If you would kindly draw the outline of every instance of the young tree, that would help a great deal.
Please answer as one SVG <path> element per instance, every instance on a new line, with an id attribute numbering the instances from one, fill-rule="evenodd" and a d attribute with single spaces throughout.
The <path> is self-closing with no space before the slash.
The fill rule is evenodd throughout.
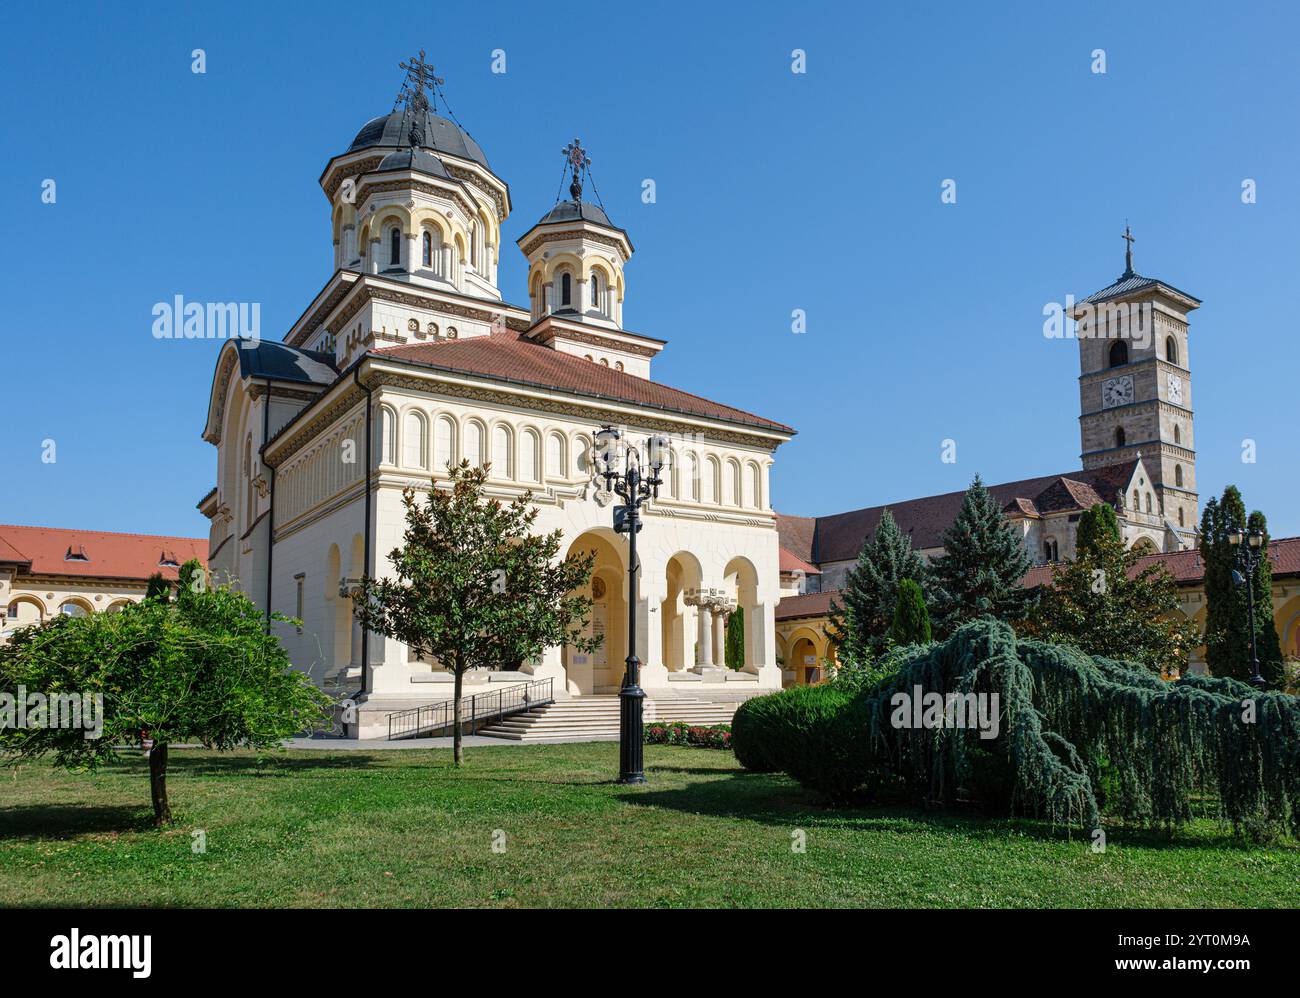
<path id="1" fill-rule="evenodd" d="M 592 605 L 586 593 L 595 557 L 592 551 L 558 560 L 563 533 L 535 534 L 531 530 L 538 514 L 529 492 L 507 504 L 483 495 L 488 468 L 473 468 L 464 460 L 445 484 L 432 483 L 421 502 L 414 489 L 403 490 L 406 522 L 403 545 L 390 552 L 393 578 L 363 578 L 355 614 L 363 627 L 405 643 L 415 655 L 435 659 L 453 673 L 454 765 L 462 763 L 462 678 L 471 668 L 494 669 L 538 656 L 546 647 L 563 643 L 590 653 L 599 641 L 584 636 Z"/>
<path id="2" fill-rule="evenodd" d="M 166 602 L 170 597 L 171 587 L 160 572 L 156 572 L 147 579 L 145 600 L 159 600 Z"/>
<path id="3" fill-rule="evenodd" d="M 1078 527 L 1076 559 L 1057 571 L 1051 584 L 1045 586 L 1025 625 L 1029 635 L 1051 642 L 1074 645 L 1086 653 L 1139 663 L 1153 672 L 1166 675 L 1181 672 L 1199 639 L 1197 627 L 1182 615 L 1176 581 L 1160 563 L 1137 569 L 1140 554 L 1124 546 L 1112 507 L 1099 503 L 1083 513 Z"/>
<path id="4" fill-rule="evenodd" d="M 1240 491 L 1230 484 L 1219 499 L 1211 498 L 1202 513 L 1200 550 L 1205 572 L 1207 611 L 1205 635 L 1207 665 L 1212 675 L 1248 681 L 1251 677 L 1249 601 L 1246 585 L 1234 582 L 1237 550 L 1227 539 L 1232 530 L 1260 530 L 1264 536 L 1262 550 L 1268 552 L 1267 520 L 1259 510 L 1248 515 Z M 1261 673 L 1270 686 L 1278 686 L 1283 680 L 1282 655 L 1278 636 L 1273 623 L 1271 561 L 1264 555 L 1259 561 L 1253 580 L 1255 607 L 1255 633 Z"/>
<path id="5" fill-rule="evenodd" d="M 894 645 L 901 647 L 917 644 L 928 644 L 932 639 L 931 624 L 921 588 L 914 580 L 905 578 L 899 581 L 897 599 L 889 636 Z"/>
<path id="6" fill-rule="evenodd" d="M 886 508 L 875 531 L 864 543 L 859 553 L 856 567 L 849 572 L 845 586 L 838 597 L 843 603 L 832 600 L 830 614 L 832 629 L 839 643 L 841 658 L 851 662 L 872 662 L 887 650 L 887 640 L 898 596 L 899 581 L 910 578 L 924 589 L 928 580 L 927 566 L 921 556 L 911 548 L 911 540 L 899 529 L 891 512 Z"/>
<path id="7" fill-rule="evenodd" d="M 744 608 L 738 606 L 727 618 L 725 626 L 725 640 L 724 659 L 726 667 L 735 671 L 741 671 L 744 667 Z"/>
<path id="8" fill-rule="evenodd" d="M 998 504 L 977 475 L 965 496 L 955 521 L 942 535 L 945 554 L 931 565 L 932 597 L 941 631 L 951 634 L 961 623 L 983 616 L 989 616 L 1010 623 L 1022 620 L 1034 600 L 1034 594 L 1020 583 L 1032 563 L 1023 540 L 1005 518 Z"/>
<path id="9" fill-rule="evenodd" d="M 82 719 L 95 714 L 94 698 L 103 698 L 96 732 L 83 724 L 56 724 L 48 711 L 21 728 L 0 723 L 0 746 L 11 753 L 10 763 L 52 752 L 58 763 L 69 768 L 92 769 L 116 758 L 115 745 L 140 743 L 145 730 L 154 743 L 149 755 L 151 793 L 156 827 L 171 821 L 167 784 L 168 744 L 193 740 L 215 749 L 278 747 L 286 737 L 321 725 L 330 699 L 314 687 L 306 674 L 294 670 L 278 640 L 265 632 L 265 615 L 242 594 L 225 589 L 195 591 L 181 587 L 174 602 L 147 600 L 113 614 L 97 613 L 78 618 L 58 617 L 42 626 L 19 631 L 8 646 L 0 647 L 0 702 L 37 692 L 50 704 L 59 696 L 77 698 Z"/>

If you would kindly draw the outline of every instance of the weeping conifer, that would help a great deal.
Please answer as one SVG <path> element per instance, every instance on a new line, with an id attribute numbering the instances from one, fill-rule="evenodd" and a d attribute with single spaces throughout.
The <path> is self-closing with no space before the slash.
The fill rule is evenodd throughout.
<path id="1" fill-rule="evenodd" d="M 909 652 L 897 673 L 827 713 L 770 710 L 765 703 L 795 691 L 757 698 L 742 705 L 733 728 L 738 759 L 760 744 L 767 747 L 764 764 L 841 798 L 854 788 L 894 786 L 916 799 L 950 801 L 970 794 L 982 767 L 1002 770 L 1009 785 L 1007 798 L 1012 810 L 1087 829 L 1098 827 L 1101 813 L 1171 830 L 1191 819 L 1196 798 L 1212 795 L 1236 832 L 1263 839 L 1284 830 L 1300 837 L 1300 700 L 1282 693 L 1259 692 L 1236 680 L 1191 676 L 1169 683 L 1134 665 L 1088 655 L 1070 646 L 1018 640 L 1009 626 L 991 619 L 965 624 L 947 642 Z M 999 721 L 996 738 L 984 739 L 979 730 L 948 723 L 916 726 L 899 723 L 899 704 L 914 700 L 918 690 L 949 696 L 984 695 Z M 823 745 L 821 769 L 783 757 L 787 748 L 811 742 Z M 787 731 L 800 725 L 818 730 Z"/>

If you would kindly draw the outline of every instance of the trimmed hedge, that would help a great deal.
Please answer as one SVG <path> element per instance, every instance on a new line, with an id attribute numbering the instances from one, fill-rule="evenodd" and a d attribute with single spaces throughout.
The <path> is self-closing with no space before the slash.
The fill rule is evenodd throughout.
<path id="1" fill-rule="evenodd" d="M 738 709 L 733 720 L 733 747 L 738 760 L 746 769 L 762 772 L 784 771 L 801 782 L 821 789 L 835 797 L 845 796 L 865 781 L 867 759 L 861 748 L 862 739 L 855 737 L 853 726 L 860 715 L 848 694 L 832 684 L 808 687 L 798 687 L 745 701 Z"/>
<path id="2" fill-rule="evenodd" d="M 692 725 L 682 721 L 674 722 L 654 722 L 646 725 L 644 731 L 644 741 L 648 744 L 664 744 L 717 749 L 730 749 L 732 745 L 732 733 L 730 724 L 719 724 L 706 726 Z"/>

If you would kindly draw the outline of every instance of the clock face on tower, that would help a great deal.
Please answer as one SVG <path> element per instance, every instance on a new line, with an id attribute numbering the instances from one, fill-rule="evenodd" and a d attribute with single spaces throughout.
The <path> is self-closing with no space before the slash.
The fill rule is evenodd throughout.
<path id="1" fill-rule="evenodd" d="M 1125 376 L 1107 379 L 1102 386 L 1102 403 L 1104 409 L 1130 403 L 1134 400 L 1134 378 L 1130 375 Z"/>
<path id="2" fill-rule="evenodd" d="M 1181 377 L 1177 375 L 1170 373 L 1167 380 L 1168 396 L 1170 402 L 1176 404 L 1181 404 L 1183 400 L 1183 386 Z"/>

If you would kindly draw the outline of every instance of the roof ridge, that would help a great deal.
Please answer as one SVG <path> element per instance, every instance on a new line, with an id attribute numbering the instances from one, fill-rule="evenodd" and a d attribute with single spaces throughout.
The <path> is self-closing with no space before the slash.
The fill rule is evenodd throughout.
<path id="1" fill-rule="evenodd" d="M 91 528 L 66 528 L 46 526 L 11 524 L 0 524 L 0 531 L 11 529 L 26 530 L 43 530 L 69 534 L 81 533 L 86 534 L 100 534 L 118 537 L 130 537 L 146 539 L 191 541 L 199 543 L 208 543 L 208 538 L 192 537 L 177 535 L 162 535 L 102 530 Z"/>

